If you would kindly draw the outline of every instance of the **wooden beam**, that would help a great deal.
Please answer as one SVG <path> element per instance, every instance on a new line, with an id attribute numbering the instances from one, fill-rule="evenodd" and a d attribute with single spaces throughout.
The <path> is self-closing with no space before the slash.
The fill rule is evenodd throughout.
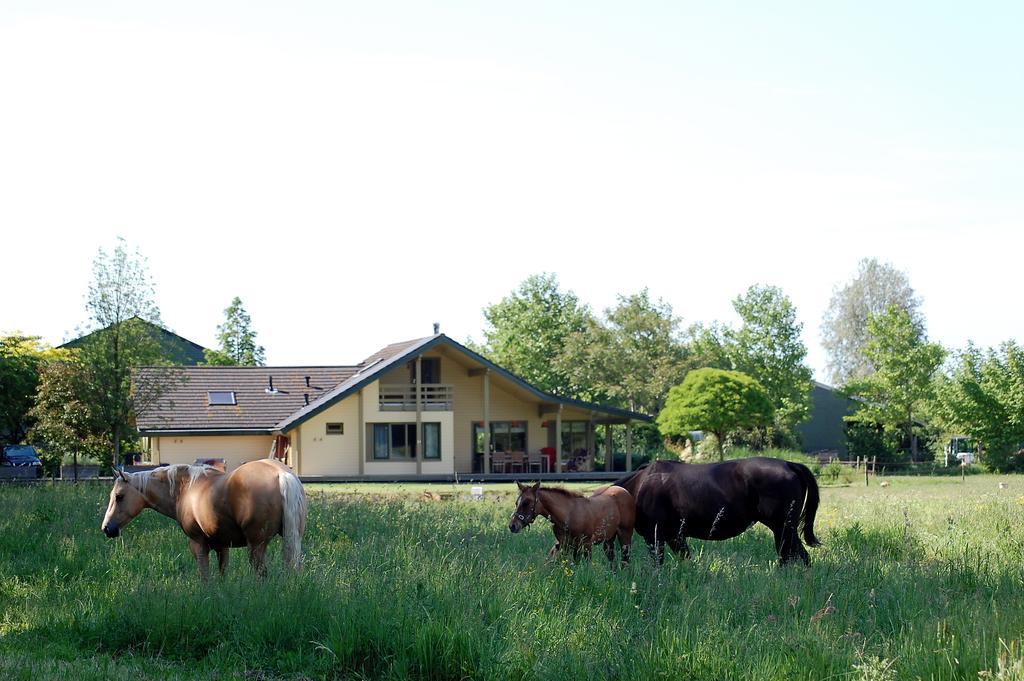
<path id="1" fill-rule="evenodd" d="M 490 445 L 490 410 L 489 406 L 490 390 L 489 378 L 490 374 L 489 369 L 485 369 L 483 375 L 483 422 L 484 438 L 483 469 L 485 474 L 489 474 L 491 466 Z"/>
<path id="2" fill-rule="evenodd" d="M 595 421 L 594 412 L 591 410 L 587 431 L 587 455 L 592 463 L 596 458 L 596 444 Z"/>
<path id="3" fill-rule="evenodd" d="M 632 471 L 632 430 L 633 424 L 630 422 L 626 424 L 626 472 Z"/>
<path id="4" fill-rule="evenodd" d="M 364 407 L 365 391 L 361 389 L 357 392 L 358 417 L 358 456 L 358 472 L 360 476 L 364 476 L 365 461 L 367 453 L 365 439 L 366 432 L 364 418 Z"/>
<path id="5" fill-rule="evenodd" d="M 555 444 L 556 452 L 556 472 L 563 473 L 562 441 L 561 442 L 562 424 L 562 406 L 559 404 L 556 416 Z"/>
<path id="6" fill-rule="evenodd" d="M 612 437 L 611 424 L 605 422 L 605 470 L 610 473 L 613 469 Z"/>
<path id="7" fill-rule="evenodd" d="M 422 356 L 418 355 L 415 361 L 415 378 L 416 382 L 415 391 L 416 424 L 416 475 L 422 475 L 423 446 L 422 401 Z"/>
<path id="8" fill-rule="evenodd" d="M 468 376 L 473 377 L 482 376 L 489 372 L 489 368 L 474 368 L 468 370 Z"/>

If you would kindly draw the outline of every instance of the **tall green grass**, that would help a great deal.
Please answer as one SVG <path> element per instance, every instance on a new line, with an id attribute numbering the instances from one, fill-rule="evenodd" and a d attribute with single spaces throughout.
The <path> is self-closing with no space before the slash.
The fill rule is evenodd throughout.
<path id="1" fill-rule="evenodd" d="M 761 527 L 726 542 L 692 542 L 693 559 L 655 565 L 638 543 L 634 563 L 617 572 L 596 556 L 591 563 L 543 562 L 553 537 L 543 519 L 523 534 L 511 535 L 506 526 L 513 499 L 511 492 L 474 503 L 459 492 L 453 501 L 426 502 L 416 496 L 385 498 L 313 492 L 304 570 L 298 577 L 281 572 L 278 542 L 270 553 L 271 572 L 262 582 L 252 577 L 242 551 L 234 551 L 228 577 L 200 585 L 184 536 L 170 520 L 146 511 L 115 541 L 98 531 L 107 491 L 105 485 L 0 487 L 0 674 L 4 678 L 192 678 L 651 679 L 866 679 L 871 678 L 978 679 L 978 672 L 1020 669 L 1024 626 L 1024 529 L 1023 482 L 1012 478 L 1010 490 L 999 490 L 992 475 L 961 481 L 891 478 L 889 487 L 825 489 L 816 530 L 826 546 L 812 551 L 812 567 L 777 567 L 770 534 Z"/>

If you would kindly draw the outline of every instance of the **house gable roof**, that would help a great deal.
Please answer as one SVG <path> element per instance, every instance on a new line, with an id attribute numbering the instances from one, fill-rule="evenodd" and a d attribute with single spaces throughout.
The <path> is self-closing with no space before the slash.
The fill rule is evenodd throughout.
<path id="1" fill-rule="evenodd" d="M 336 387 L 318 401 L 298 410 L 277 424 L 274 430 L 287 431 L 292 429 L 375 380 L 388 371 L 439 345 L 448 347 L 462 353 L 528 392 L 543 402 L 562 404 L 605 413 L 626 419 L 649 421 L 654 420 L 650 416 L 631 411 L 558 396 L 543 391 L 466 347 L 443 334 L 389 346 L 368 359 L 372 364 Z"/>

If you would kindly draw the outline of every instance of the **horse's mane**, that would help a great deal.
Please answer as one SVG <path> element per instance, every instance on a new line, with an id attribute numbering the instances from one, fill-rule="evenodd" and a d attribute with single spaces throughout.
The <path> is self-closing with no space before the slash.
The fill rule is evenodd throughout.
<path id="1" fill-rule="evenodd" d="M 579 492 L 569 490 L 563 487 L 541 487 L 539 491 L 544 491 L 556 493 L 563 496 L 573 498 L 585 498 L 585 495 Z"/>
<path id="2" fill-rule="evenodd" d="M 158 472 L 165 472 L 167 484 L 172 495 L 176 492 L 179 478 L 182 474 L 188 474 L 187 483 L 190 488 L 197 479 L 218 470 L 206 464 L 174 464 L 146 471 L 142 471 L 132 474 L 130 479 L 141 492 L 145 493 L 147 486 Z"/>

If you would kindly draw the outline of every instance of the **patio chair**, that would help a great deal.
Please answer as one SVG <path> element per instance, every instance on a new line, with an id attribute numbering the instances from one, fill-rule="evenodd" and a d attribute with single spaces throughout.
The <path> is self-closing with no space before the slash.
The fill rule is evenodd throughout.
<path id="1" fill-rule="evenodd" d="M 499 472 L 504 473 L 508 473 L 511 462 L 508 452 L 495 452 L 491 454 L 491 472 L 495 473 Z"/>
<path id="2" fill-rule="evenodd" d="M 529 453 L 527 459 L 527 472 L 531 472 L 543 473 L 548 472 L 548 457 L 543 455 L 540 453 Z"/>
<path id="3" fill-rule="evenodd" d="M 510 470 L 510 472 L 525 472 L 526 461 L 526 457 L 525 453 L 520 451 L 521 452 L 511 452 L 507 453 Z"/>

